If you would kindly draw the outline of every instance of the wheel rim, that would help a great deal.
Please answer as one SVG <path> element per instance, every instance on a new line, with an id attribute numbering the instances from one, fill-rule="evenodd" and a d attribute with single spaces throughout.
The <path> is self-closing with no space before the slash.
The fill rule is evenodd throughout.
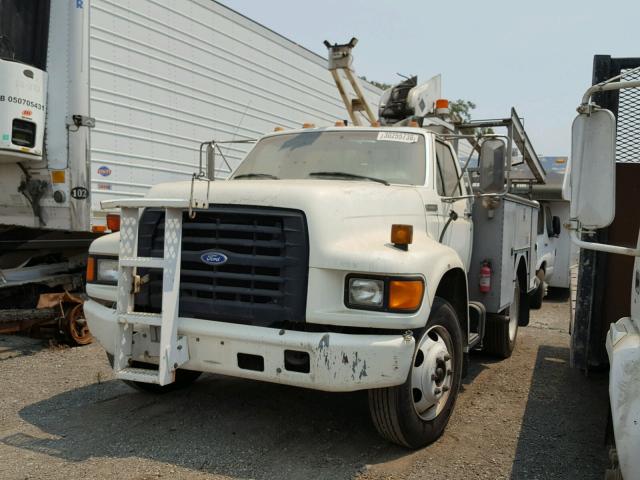
<path id="1" fill-rule="evenodd" d="M 411 377 L 411 382 L 414 408 L 418 416 L 424 420 L 432 420 L 443 410 L 451 393 L 454 375 L 453 367 L 454 361 L 451 336 L 445 328 L 440 326 L 433 326 L 423 335 L 414 355 Z"/>
<path id="2" fill-rule="evenodd" d="M 73 340 L 79 345 L 85 345 L 92 342 L 92 337 L 84 315 L 82 304 L 77 304 L 71 311 L 68 316 L 68 323 L 69 333 Z"/>
<path id="3" fill-rule="evenodd" d="M 541 282 L 540 278 L 536 275 L 533 279 L 534 283 L 534 289 L 536 289 L 540 286 Z"/>
<path id="4" fill-rule="evenodd" d="M 518 322 L 520 306 L 520 296 L 519 285 L 516 280 L 512 303 L 509 309 L 509 338 L 510 342 L 514 342 L 516 335 L 518 326 Z"/>

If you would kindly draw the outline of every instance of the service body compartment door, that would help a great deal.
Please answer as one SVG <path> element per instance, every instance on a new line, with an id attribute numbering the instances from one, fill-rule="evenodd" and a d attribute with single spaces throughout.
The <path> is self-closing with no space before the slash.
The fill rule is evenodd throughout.
<path id="1" fill-rule="evenodd" d="M 520 287 L 529 290 L 532 286 L 532 270 L 529 266 L 534 258 L 538 203 L 513 195 L 507 195 L 501 198 L 497 197 L 490 200 L 487 198 L 474 202 L 473 213 L 474 233 L 473 238 L 473 252 L 469 274 L 469 289 L 470 299 L 484 304 L 488 313 L 499 313 L 508 308 L 513 299 L 513 284 L 519 260 L 524 259 L 527 270 L 527 284 Z M 479 288 L 480 269 L 484 261 L 489 262 L 492 271 L 491 280 L 491 290 L 487 293 L 480 293 Z"/>

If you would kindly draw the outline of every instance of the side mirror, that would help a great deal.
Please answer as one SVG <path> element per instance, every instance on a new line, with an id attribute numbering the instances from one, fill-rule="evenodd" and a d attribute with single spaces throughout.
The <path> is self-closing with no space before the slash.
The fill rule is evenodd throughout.
<path id="1" fill-rule="evenodd" d="M 207 177 L 212 180 L 215 180 L 215 152 L 214 147 L 212 143 L 208 143 L 206 148 L 206 152 L 207 170 L 206 168 Z"/>
<path id="2" fill-rule="evenodd" d="M 506 148 L 504 141 L 496 138 L 491 138 L 483 141 L 480 152 L 479 165 L 479 188 L 482 193 L 504 193 Z"/>
<path id="3" fill-rule="evenodd" d="M 553 216 L 552 219 L 552 232 L 553 236 L 557 237 L 560 235 L 561 231 L 561 222 L 559 216 Z"/>
<path id="4" fill-rule="evenodd" d="M 614 115 L 610 111 L 603 109 L 593 110 L 590 114 L 580 114 L 575 118 L 572 128 L 572 144 L 569 186 L 565 185 L 565 188 L 570 188 L 570 217 L 579 221 L 583 228 L 603 228 L 611 224 L 615 215 L 615 151 L 616 123 Z"/>

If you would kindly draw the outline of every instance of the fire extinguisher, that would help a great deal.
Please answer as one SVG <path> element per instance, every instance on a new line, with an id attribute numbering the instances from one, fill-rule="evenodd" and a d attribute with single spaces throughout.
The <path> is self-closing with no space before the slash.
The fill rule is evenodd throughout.
<path id="1" fill-rule="evenodd" d="M 480 270 L 479 281 L 479 289 L 481 293 L 489 293 L 491 286 L 491 270 L 490 263 L 485 260 L 482 265 Z"/>

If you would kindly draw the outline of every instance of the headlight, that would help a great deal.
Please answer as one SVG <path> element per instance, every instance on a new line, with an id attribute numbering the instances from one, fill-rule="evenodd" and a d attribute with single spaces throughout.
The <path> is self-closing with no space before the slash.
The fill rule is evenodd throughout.
<path id="1" fill-rule="evenodd" d="M 118 278 L 118 259 L 113 257 L 89 256 L 87 264 L 87 274 L 86 278 L 88 283 L 117 284 Z"/>
<path id="2" fill-rule="evenodd" d="M 384 298 L 384 280 L 374 279 L 352 278 L 349 281 L 349 304 L 353 305 L 369 307 L 382 307 Z"/>
<path id="3" fill-rule="evenodd" d="M 363 278 L 355 275 L 347 276 L 345 288 L 345 304 L 348 308 L 383 311 L 413 313 L 420 309 L 424 294 L 424 280 L 419 277 L 391 277 Z"/>
<path id="4" fill-rule="evenodd" d="M 118 277 L 118 260 L 114 259 L 98 258 L 97 261 L 97 281 L 107 283 L 117 283 Z"/>

